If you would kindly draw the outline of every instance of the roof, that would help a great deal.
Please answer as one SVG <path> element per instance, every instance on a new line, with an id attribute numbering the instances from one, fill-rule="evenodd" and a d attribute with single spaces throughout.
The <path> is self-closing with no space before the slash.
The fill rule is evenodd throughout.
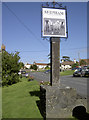
<path id="1" fill-rule="evenodd" d="M 32 64 L 26 63 L 25 65 L 34 65 Z"/>
<path id="2" fill-rule="evenodd" d="M 75 63 L 72 61 L 66 61 L 60 64 L 64 65 L 73 65 Z"/>
<path id="3" fill-rule="evenodd" d="M 47 63 L 35 63 L 35 65 L 45 65 L 43 66 L 48 65 L 50 64 Z"/>
<path id="4" fill-rule="evenodd" d="M 83 60 L 89 65 L 89 59 L 80 59 L 80 61 Z"/>
<path id="5" fill-rule="evenodd" d="M 31 64 L 27 63 L 24 65 L 34 65 L 32 64 L 39 65 L 45 65 L 43 66 L 47 65 L 51 65 L 48 63 L 35 63 Z"/>

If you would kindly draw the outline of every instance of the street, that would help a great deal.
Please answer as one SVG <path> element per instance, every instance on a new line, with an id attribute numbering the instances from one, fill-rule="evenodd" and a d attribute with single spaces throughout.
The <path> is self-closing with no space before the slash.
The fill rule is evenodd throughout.
<path id="1" fill-rule="evenodd" d="M 66 86 L 68 86 L 76 89 L 78 94 L 84 96 L 85 98 L 88 94 L 89 97 L 89 94 L 87 93 L 89 93 L 87 89 L 88 83 L 89 85 L 89 79 L 88 81 L 89 78 L 83 77 L 74 77 L 71 75 L 67 75 L 69 76 L 60 76 L 60 83 Z M 38 82 L 43 81 L 50 81 L 50 74 L 46 74 L 43 72 L 31 72 L 30 75 L 34 76 L 35 80 L 40 81 Z"/>

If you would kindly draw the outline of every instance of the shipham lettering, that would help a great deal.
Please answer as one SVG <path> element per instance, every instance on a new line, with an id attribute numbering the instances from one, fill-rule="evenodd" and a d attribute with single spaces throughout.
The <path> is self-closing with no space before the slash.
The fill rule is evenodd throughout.
<path id="1" fill-rule="evenodd" d="M 44 13 L 47 14 L 60 15 L 64 15 L 64 12 L 59 11 L 61 12 L 55 11 L 51 11 L 45 10 Z"/>

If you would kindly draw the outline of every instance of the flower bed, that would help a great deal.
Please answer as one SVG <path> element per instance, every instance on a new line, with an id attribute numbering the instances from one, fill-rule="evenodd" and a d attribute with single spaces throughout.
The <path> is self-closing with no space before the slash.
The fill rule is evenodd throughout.
<path id="1" fill-rule="evenodd" d="M 40 84 L 41 85 L 50 85 L 50 82 L 46 81 L 48 82 L 41 81 Z"/>
<path id="2" fill-rule="evenodd" d="M 34 80 L 34 77 L 32 76 L 28 76 L 28 81 L 30 81 Z"/>

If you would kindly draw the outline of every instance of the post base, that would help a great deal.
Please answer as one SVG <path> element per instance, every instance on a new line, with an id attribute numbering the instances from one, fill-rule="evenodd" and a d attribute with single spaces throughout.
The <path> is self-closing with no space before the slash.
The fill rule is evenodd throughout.
<path id="1" fill-rule="evenodd" d="M 41 92 L 42 90 L 45 91 L 44 98 L 45 98 L 45 102 L 43 102 L 45 106 L 45 117 L 48 118 L 71 118 L 72 116 L 72 112 L 75 107 L 81 105 L 86 107 L 87 105 L 86 106 L 87 101 L 86 99 L 78 98 L 78 96 L 76 90 L 73 88 L 62 86 L 63 85 L 59 86 L 58 85 L 56 86 L 41 86 Z"/>

